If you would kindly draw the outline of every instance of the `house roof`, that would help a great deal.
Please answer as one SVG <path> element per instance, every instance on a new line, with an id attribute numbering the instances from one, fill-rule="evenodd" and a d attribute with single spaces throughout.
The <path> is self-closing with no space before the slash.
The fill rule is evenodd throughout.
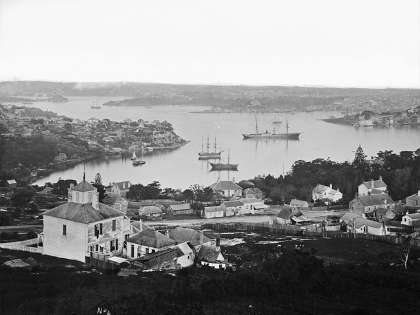
<path id="1" fill-rule="evenodd" d="M 7 183 L 8 185 L 12 185 L 17 183 L 15 179 L 10 179 L 12 180 L 7 180 Z"/>
<path id="2" fill-rule="evenodd" d="M 355 213 L 349 212 L 346 213 L 342 216 L 340 220 L 346 223 L 347 224 L 351 223 L 354 220 L 352 219 L 357 219 L 355 218 L 361 217 L 361 216 Z"/>
<path id="3" fill-rule="evenodd" d="M 411 195 L 407 197 L 406 196 L 406 200 L 411 200 L 413 201 L 420 200 L 420 196 L 419 193 L 418 193 Z"/>
<path id="4" fill-rule="evenodd" d="M 169 205 L 169 208 L 172 210 L 176 210 L 174 211 L 181 210 L 189 210 L 191 208 L 189 203 L 183 203 L 181 204 L 175 204 Z"/>
<path id="5" fill-rule="evenodd" d="M 242 190 L 242 188 L 237 184 L 232 181 L 219 181 L 211 185 L 210 186 L 211 189 L 216 191 L 225 190 Z"/>
<path id="6" fill-rule="evenodd" d="M 128 242 L 134 243 L 140 245 L 156 248 L 161 248 L 166 247 L 171 245 L 175 245 L 176 242 L 163 234 L 153 229 L 149 228 L 143 228 L 143 231 L 137 233 L 131 236 L 128 240 Z"/>
<path id="7" fill-rule="evenodd" d="M 420 213 L 410 213 L 412 214 L 408 214 L 404 215 L 412 219 L 413 220 L 420 220 Z"/>
<path id="8" fill-rule="evenodd" d="M 200 245 L 203 243 L 206 243 L 211 241 L 212 240 L 203 233 L 203 232 L 195 230 L 190 228 L 176 227 L 176 228 L 168 230 L 169 237 L 178 243 L 188 242 L 192 245 L 195 246 Z M 202 242 L 201 241 L 201 236 L 202 238 Z"/>
<path id="9" fill-rule="evenodd" d="M 364 206 L 383 205 L 389 203 L 394 203 L 394 202 L 390 196 L 386 194 L 380 194 L 376 195 L 372 195 L 360 196 L 354 199 L 354 201 L 358 201 L 359 202 Z"/>
<path id="10" fill-rule="evenodd" d="M 93 191 L 97 190 L 96 189 L 93 185 L 89 183 L 84 180 L 77 185 L 72 188 L 72 190 L 82 192 Z"/>
<path id="11" fill-rule="evenodd" d="M 353 222 L 356 228 L 361 228 L 359 227 L 366 226 L 376 228 L 378 228 L 382 227 L 382 224 L 376 221 L 366 219 L 354 213 L 348 212 L 340 219 L 348 225 L 353 225 Z"/>
<path id="12" fill-rule="evenodd" d="M 223 202 L 223 205 L 226 207 L 238 207 L 243 206 L 243 202 L 239 200 L 233 200 L 231 201 L 227 201 Z"/>
<path id="13" fill-rule="evenodd" d="M 130 181 L 121 181 L 123 182 L 118 182 L 112 184 L 115 185 L 119 188 L 117 189 L 124 190 L 129 189 L 130 184 L 131 185 Z"/>
<path id="14" fill-rule="evenodd" d="M 263 202 L 262 200 L 254 198 L 242 198 L 239 200 L 245 204 L 248 203 L 259 203 Z"/>
<path id="15" fill-rule="evenodd" d="M 139 209 L 139 212 L 143 215 L 158 214 L 162 213 L 162 211 L 159 207 L 155 206 L 144 206 Z"/>
<path id="16" fill-rule="evenodd" d="M 43 215 L 48 216 L 64 219 L 76 222 L 87 224 L 115 217 L 123 216 L 123 213 L 111 207 L 101 203 L 98 203 L 98 209 L 95 209 L 90 203 L 84 204 L 68 202 L 45 212 Z"/>
<path id="17" fill-rule="evenodd" d="M 202 260 L 209 262 L 218 262 L 218 258 L 221 253 L 220 248 L 214 246 L 204 245 L 200 248 L 198 255 L 198 259 L 201 261 Z M 224 261 L 224 260 L 225 259 L 221 260 Z"/>
<path id="18" fill-rule="evenodd" d="M 387 187 L 386 183 L 382 180 L 382 178 L 381 176 L 378 180 L 374 180 L 366 181 L 361 184 L 362 185 L 367 186 L 365 187 L 369 189 L 380 188 L 385 188 Z"/>

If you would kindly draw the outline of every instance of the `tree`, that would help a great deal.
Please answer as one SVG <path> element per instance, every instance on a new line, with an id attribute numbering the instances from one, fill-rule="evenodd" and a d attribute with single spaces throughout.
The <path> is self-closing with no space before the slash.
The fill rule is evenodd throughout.
<path id="1" fill-rule="evenodd" d="M 358 168 L 363 168 L 366 164 L 366 155 L 365 155 L 363 150 L 360 144 L 357 149 L 356 149 L 354 161 L 353 160 L 353 165 Z"/>
<path id="2" fill-rule="evenodd" d="M 408 266 L 409 256 L 410 258 L 411 246 L 411 236 L 402 236 L 401 247 L 401 261 L 405 270 L 407 270 Z"/>
<path id="3" fill-rule="evenodd" d="M 28 187 L 24 187 L 26 188 L 19 189 L 14 192 L 11 198 L 12 204 L 17 207 L 22 207 L 27 205 L 31 200 L 35 193 L 34 189 Z"/>

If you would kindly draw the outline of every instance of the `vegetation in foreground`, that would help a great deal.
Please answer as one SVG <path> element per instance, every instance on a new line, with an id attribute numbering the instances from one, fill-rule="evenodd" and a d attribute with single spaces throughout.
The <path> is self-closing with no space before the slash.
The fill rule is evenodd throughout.
<path id="1" fill-rule="evenodd" d="M 41 268 L 32 272 L 0 268 L 0 314 L 95 314 L 99 305 L 114 314 L 391 314 L 418 314 L 420 283 L 420 274 L 412 272 L 404 272 L 399 268 L 386 266 L 382 264 L 356 264 L 326 265 L 312 254 L 293 250 L 281 250 L 273 246 L 268 250 L 264 246 L 255 251 L 249 259 L 255 262 L 251 268 L 241 268 L 236 272 L 192 268 L 175 274 L 149 273 L 127 278 L 120 278 L 113 274 L 83 273 L 79 271 L 62 268 L 52 268 L 47 272 Z"/>

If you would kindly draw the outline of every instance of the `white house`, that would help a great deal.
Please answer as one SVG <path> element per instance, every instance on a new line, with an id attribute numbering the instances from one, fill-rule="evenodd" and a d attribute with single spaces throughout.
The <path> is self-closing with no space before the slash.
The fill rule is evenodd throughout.
<path id="1" fill-rule="evenodd" d="M 313 189 L 312 194 L 312 199 L 315 201 L 319 200 L 328 202 L 328 203 L 332 202 L 336 202 L 342 199 L 343 195 L 338 188 L 334 190 L 331 183 L 329 186 L 327 186 L 319 184 Z"/>
<path id="2" fill-rule="evenodd" d="M 307 201 L 300 200 L 296 199 L 292 199 L 290 202 L 290 206 L 292 209 L 296 209 L 300 210 L 301 209 L 305 209 L 309 208 L 309 205 Z"/>
<path id="3" fill-rule="evenodd" d="M 382 194 L 386 193 L 387 189 L 387 184 L 383 181 L 381 175 L 378 180 L 374 180 L 366 181 L 359 185 L 358 188 L 358 195 L 361 196 L 371 195 L 378 194 Z"/>
<path id="4" fill-rule="evenodd" d="M 214 193 L 219 195 L 225 198 L 240 198 L 242 195 L 242 189 L 239 185 L 232 181 L 219 181 L 209 186 L 214 191 Z"/>
<path id="5" fill-rule="evenodd" d="M 416 223 L 420 221 L 420 213 L 410 213 L 412 214 L 406 213 L 407 214 L 403 216 L 401 222 L 401 224 L 408 226 L 412 226 L 416 224 Z"/>
<path id="6" fill-rule="evenodd" d="M 416 208 L 420 208 L 420 191 L 419 189 L 417 193 L 410 196 L 406 197 L 406 205 L 410 207 Z"/>
<path id="7" fill-rule="evenodd" d="M 120 195 L 120 196 L 124 197 L 127 193 L 129 190 L 131 186 L 131 183 L 128 181 L 125 181 L 121 182 L 113 183 L 111 187 L 111 193 Z"/>
<path id="8" fill-rule="evenodd" d="M 199 261 L 202 266 L 208 266 L 217 269 L 225 269 L 230 265 L 226 259 L 224 257 L 221 252 L 219 247 L 213 246 L 208 246 L 206 245 L 201 247 L 199 252 L 197 256 Z"/>
<path id="9" fill-rule="evenodd" d="M 175 216 L 178 215 L 190 215 L 194 213 L 194 211 L 191 207 L 189 203 L 183 203 L 181 204 L 172 204 L 168 206 L 168 212 Z"/>
<path id="10" fill-rule="evenodd" d="M 244 205 L 242 201 L 238 200 L 232 200 L 230 201 L 226 201 L 222 204 L 225 208 L 225 215 L 226 217 L 238 215 L 243 207 Z"/>
<path id="11" fill-rule="evenodd" d="M 381 235 L 385 235 L 386 233 L 385 227 L 382 223 L 375 221 L 366 219 L 357 214 L 348 212 L 339 220 L 345 223 L 348 231 L 358 233 L 364 234 Z"/>
<path id="12" fill-rule="evenodd" d="M 202 217 L 209 219 L 209 218 L 213 218 L 224 217 L 225 211 L 225 207 L 223 206 L 207 206 L 209 207 L 204 207 L 204 209 L 202 213 Z"/>
<path id="13" fill-rule="evenodd" d="M 98 193 L 95 187 L 88 183 L 83 179 L 77 186 L 69 188 L 69 195 L 68 202 L 43 213 L 43 254 L 85 262 L 86 257 L 99 255 L 105 257 L 110 257 L 121 253 L 124 241 L 126 240 L 131 232 L 131 227 L 129 219 L 121 212 L 98 201 Z"/>
<path id="14" fill-rule="evenodd" d="M 130 236 L 127 240 L 126 257 L 130 259 L 135 259 L 150 253 L 154 253 L 163 250 L 167 249 L 176 244 L 176 242 L 165 235 L 151 228 L 141 224 L 141 231 L 137 233 Z"/>

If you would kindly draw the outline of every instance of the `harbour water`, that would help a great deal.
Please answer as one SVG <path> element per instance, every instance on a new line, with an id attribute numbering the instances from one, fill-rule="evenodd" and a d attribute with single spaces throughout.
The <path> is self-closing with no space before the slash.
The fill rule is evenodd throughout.
<path id="1" fill-rule="evenodd" d="M 242 140 L 242 133 L 255 132 L 255 115 L 248 113 L 191 113 L 195 111 L 206 109 L 206 107 L 180 106 L 130 107 L 103 107 L 99 109 L 90 108 L 94 104 L 101 104 L 114 98 L 76 97 L 65 103 L 54 103 L 38 102 L 26 105 L 52 111 L 72 118 L 87 119 L 91 117 L 100 118 L 108 118 L 112 120 L 136 119 L 155 120 L 166 120 L 173 124 L 175 132 L 191 142 L 174 151 L 145 156 L 146 165 L 134 168 L 130 160 L 114 159 L 92 161 L 86 164 L 86 178 L 93 180 L 96 173 L 100 173 L 105 184 L 118 181 L 129 180 L 133 183 L 147 184 L 155 180 L 159 181 L 163 187 L 168 187 L 185 189 L 193 184 L 208 185 L 219 179 L 227 179 L 227 172 L 209 172 L 210 166 L 208 162 L 198 160 L 198 154 L 201 150 L 202 140 L 210 136 L 211 144 L 216 136 L 219 150 L 223 150 L 222 160 L 226 161 L 228 152 L 230 152 L 230 162 L 239 164 L 239 172 L 230 172 L 229 177 L 236 180 L 252 178 L 257 175 L 271 174 L 277 176 L 290 170 L 292 164 L 297 160 L 312 160 L 318 158 L 328 158 L 339 161 L 352 160 L 356 148 L 360 143 L 368 157 L 382 150 L 416 150 L 420 145 L 420 129 L 410 127 L 396 128 L 362 128 L 356 129 L 350 126 L 330 124 L 320 120 L 340 113 L 323 112 L 297 113 L 284 115 L 272 114 L 258 114 L 257 119 L 260 131 L 271 130 L 275 127 L 279 132 L 285 132 L 285 120 L 287 119 L 290 127 L 289 131 L 302 133 L 299 141 L 291 141 L 271 139 L 261 140 Z M 83 169 L 81 164 L 72 168 L 54 173 L 37 181 L 36 185 L 56 181 L 60 178 L 66 179 L 70 178 L 80 180 Z M 272 121 L 280 119 L 284 121 L 283 124 L 272 125 Z"/>

